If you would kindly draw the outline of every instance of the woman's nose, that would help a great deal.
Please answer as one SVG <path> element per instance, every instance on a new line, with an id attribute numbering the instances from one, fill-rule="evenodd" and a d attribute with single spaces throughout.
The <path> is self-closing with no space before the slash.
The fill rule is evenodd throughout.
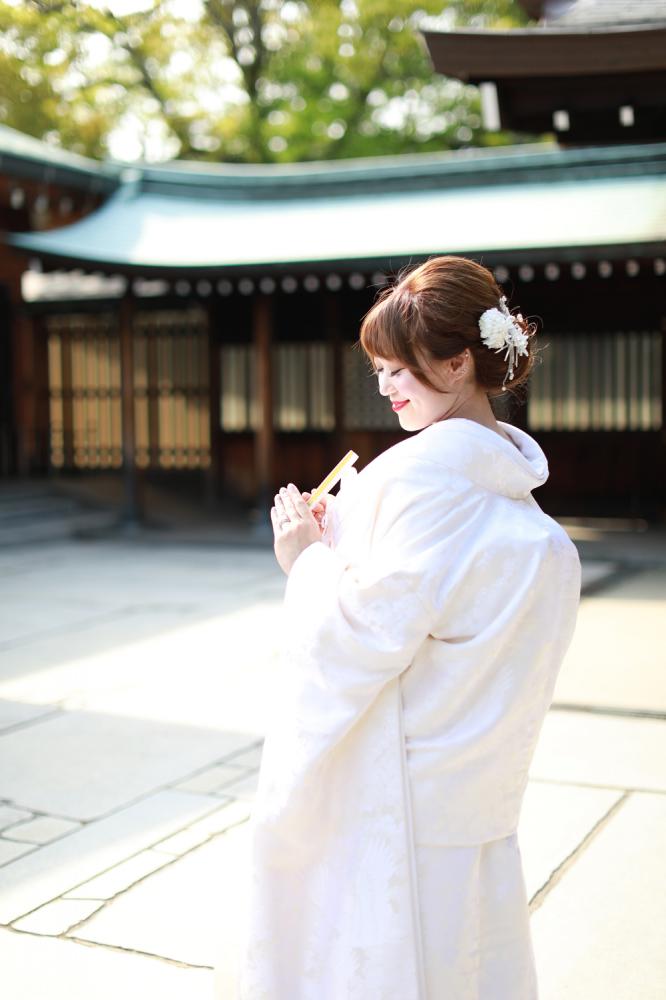
<path id="1" fill-rule="evenodd" d="M 379 393 L 384 396 L 389 394 L 390 386 L 390 376 L 387 376 L 383 373 L 378 373 L 378 385 Z"/>

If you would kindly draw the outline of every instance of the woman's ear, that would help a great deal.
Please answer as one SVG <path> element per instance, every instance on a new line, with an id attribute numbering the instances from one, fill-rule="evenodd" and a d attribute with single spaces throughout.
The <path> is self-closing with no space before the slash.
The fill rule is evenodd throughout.
<path id="1" fill-rule="evenodd" d="M 473 359 L 469 350 L 466 348 L 448 360 L 449 371 L 450 375 L 455 381 L 458 384 L 465 381 L 474 374 Z"/>

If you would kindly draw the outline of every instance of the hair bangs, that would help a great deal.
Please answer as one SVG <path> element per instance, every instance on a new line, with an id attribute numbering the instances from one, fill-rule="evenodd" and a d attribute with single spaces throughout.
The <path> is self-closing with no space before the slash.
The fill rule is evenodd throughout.
<path id="1" fill-rule="evenodd" d="M 410 333 L 401 308 L 400 296 L 395 294 L 395 288 L 386 287 L 382 296 L 372 307 L 363 319 L 360 330 L 360 344 L 368 359 L 373 366 L 375 357 L 399 361 L 406 366 L 412 368 L 418 367 L 418 362 L 412 347 Z"/>

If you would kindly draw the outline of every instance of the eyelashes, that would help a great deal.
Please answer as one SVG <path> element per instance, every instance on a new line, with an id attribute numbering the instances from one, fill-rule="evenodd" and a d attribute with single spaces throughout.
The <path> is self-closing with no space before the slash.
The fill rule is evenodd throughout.
<path id="1" fill-rule="evenodd" d="M 392 377 L 398 374 L 405 369 L 401 368 L 400 368 L 392 372 L 390 372 L 390 376 Z M 377 375 L 384 369 L 373 369 L 374 374 Z"/>

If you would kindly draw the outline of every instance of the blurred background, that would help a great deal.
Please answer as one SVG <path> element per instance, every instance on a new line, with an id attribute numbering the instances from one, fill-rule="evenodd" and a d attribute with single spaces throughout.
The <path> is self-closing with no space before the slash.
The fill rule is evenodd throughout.
<path id="1" fill-rule="evenodd" d="M 496 413 L 533 433 L 550 458 L 551 475 L 538 500 L 553 516 L 663 524 L 666 508 L 664 403 L 666 56 L 663 2 L 485 0 L 325 0 L 48 2 L 12 0 L 0 4 L 0 290 L 1 344 L 0 471 L 9 522 L 0 519 L 0 539 L 20 526 L 27 539 L 58 531 L 102 529 L 105 511 L 134 525 L 213 525 L 236 536 L 270 537 L 267 511 L 276 488 L 290 480 L 310 490 L 350 447 L 366 462 L 404 435 L 376 389 L 355 343 L 361 318 L 384 283 L 400 269 L 438 253 L 466 253 L 492 267 L 514 306 L 540 323 L 540 358 L 524 400 L 497 399 Z"/>

